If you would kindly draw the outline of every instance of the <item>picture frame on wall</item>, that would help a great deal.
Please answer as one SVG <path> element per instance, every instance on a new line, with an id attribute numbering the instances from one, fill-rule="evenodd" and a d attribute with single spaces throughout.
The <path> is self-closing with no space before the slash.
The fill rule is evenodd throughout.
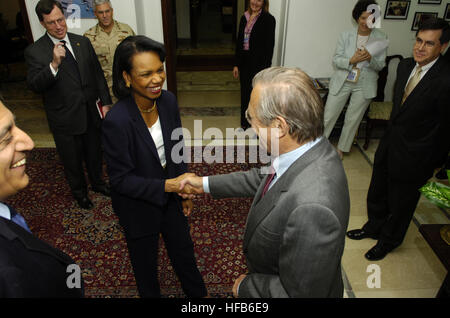
<path id="1" fill-rule="evenodd" d="M 419 0 L 418 3 L 419 4 L 436 4 L 438 5 L 442 3 L 442 0 Z"/>
<path id="2" fill-rule="evenodd" d="M 410 0 L 400 0 L 402 1 L 396 0 L 388 0 L 386 5 L 385 16 L 384 14 L 384 19 L 400 20 L 405 20 L 407 19 L 410 6 L 411 3 Z"/>
<path id="3" fill-rule="evenodd" d="M 450 3 L 447 3 L 446 8 L 444 12 L 444 20 L 446 21 L 450 21 Z"/>
<path id="4" fill-rule="evenodd" d="M 436 12 L 415 12 L 415 14 L 411 29 L 413 31 L 417 31 L 419 28 L 419 23 L 431 17 L 438 17 L 438 13 Z"/>

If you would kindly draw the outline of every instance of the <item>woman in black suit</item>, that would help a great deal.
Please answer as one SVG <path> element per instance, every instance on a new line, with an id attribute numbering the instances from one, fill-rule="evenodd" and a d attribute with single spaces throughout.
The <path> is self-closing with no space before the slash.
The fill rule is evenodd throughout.
<path id="1" fill-rule="evenodd" d="M 187 172 L 187 164 L 176 158 L 176 150 L 172 153 L 173 149 L 182 149 L 183 144 L 182 134 L 176 134 L 176 139 L 172 138 L 173 130 L 182 129 L 178 106 L 175 96 L 162 88 L 166 77 L 163 64 L 166 52 L 163 45 L 144 36 L 132 36 L 127 38 L 120 44 L 115 52 L 113 69 L 113 92 L 119 100 L 107 114 L 103 124 L 103 142 L 111 189 L 112 206 L 125 232 L 127 243 L 140 297 L 160 297 L 160 290 L 157 276 L 157 258 L 160 233 L 164 241 L 173 267 L 181 282 L 182 288 L 188 297 L 206 297 L 207 291 L 195 261 L 193 246 L 186 217 L 192 211 L 192 201 L 183 200 L 176 193 L 175 178 Z"/>
<path id="2" fill-rule="evenodd" d="M 245 117 L 245 112 L 248 106 L 252 89 L 252 78 L 260 71 L 271 66 L 273 54 L 275 38 L 275 29 L 276 23 L 275 19 L 269 12 L 269 0 L 250 0 L 248 9 L 240 19 L 239 29 L 236 47 L 235 60 L 235 65 L 233 69 L 233 75 L 236 80 L 240 75 L 241 97 L 241 127 L 246 129 L 250 126 Z"/>

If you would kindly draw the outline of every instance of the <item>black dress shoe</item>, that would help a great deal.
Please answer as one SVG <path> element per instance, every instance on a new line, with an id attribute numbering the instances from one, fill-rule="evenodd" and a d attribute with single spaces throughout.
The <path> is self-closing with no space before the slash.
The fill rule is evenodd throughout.
<path id="1" fill-rule="evenodd" d="M 382 243 L 377 243 L 374 247 L 369 250 L 365 255 L 366 259 L 370 260 L 371 261 L 375 261 L 383 259 L 386 255 L 394 249 L 394 247 L 386 245 Z"/>
<path id="2" fill-rule="evenodd" d="M 75 198 L 79 206 L 83 209 L 92 209 L 94 206 L 90 199 L 86 196 L 78 198 Z"/>
<path id="3" fill-rule="evenodd" d="M 366 230 L 360 229 L 356 229 L 354 230 L 348 231 L 346 234 L 348 238 L 355 240 L 359 240 L 367 238 L 378 239 L 378 235 L 371 233 L 364 231 Z"/>
<path id="4" fill-rule="evenodd" d="M 109 197 L 111 196 L 110 189 L 109 185 L 105 184 L 105 185 L 96 186 L 94 187 L 93 185 L 92 190 L 95 192 L 100 193 L 104 195 Z"/>

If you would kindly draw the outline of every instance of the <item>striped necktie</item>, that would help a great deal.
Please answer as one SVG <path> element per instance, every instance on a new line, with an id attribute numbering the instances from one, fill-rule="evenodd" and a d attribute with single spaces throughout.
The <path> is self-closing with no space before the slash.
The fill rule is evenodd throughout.
<path id="1" fill-rule="evenodd" d="M 272 173 L 270 175 L 269 174 L 262 192 L 261 198 L 264 197 L 264 196 L 269 189 L 269 187 L 271 183 L 274 178 L 275 174 L 275 169 L 274 171 L 273 167 L 270 167 L 270 169 Z"/>
<path id="2" fill-rule="evenodd" d="M 421 77 L 422 69 L 420 66 L 418 66 L 415 73 L 408 83 L 405 89 L 404 96 L 403 94 L 402 103 L 400 104 L 404 105 L 403 104 L 407 98 L 411 93 L 420 81 Z"/>

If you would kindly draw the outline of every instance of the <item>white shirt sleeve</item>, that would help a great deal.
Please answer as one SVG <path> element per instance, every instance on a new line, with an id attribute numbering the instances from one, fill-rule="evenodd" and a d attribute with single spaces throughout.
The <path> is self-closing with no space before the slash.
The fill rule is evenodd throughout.
<path id="1" fill-rule="evenodd" d="M 58 72 L 58 70 L 55 71 L 52 66 L 50 62 L 50 69 L 54 77 L 56 77 L 56 76 Z"/>
<path id="2" fill-rule="evenodd" d="M 209 182 L 209 181 L 208 177 L 204 177 L 202 178 L 203 184 L 203 189 L 204 193 L 210 193 Z"/>

